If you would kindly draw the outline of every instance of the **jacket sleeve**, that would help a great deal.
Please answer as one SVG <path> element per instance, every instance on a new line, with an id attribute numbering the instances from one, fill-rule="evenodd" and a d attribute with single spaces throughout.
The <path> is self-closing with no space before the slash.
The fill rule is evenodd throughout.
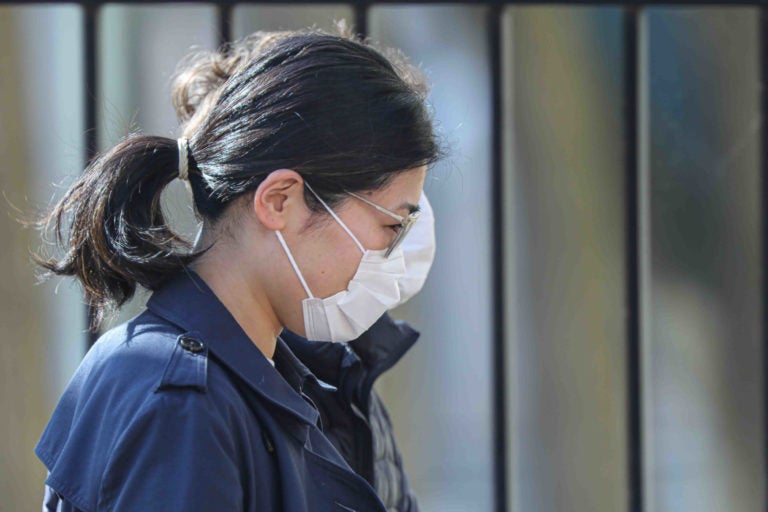
<path id="1" fill-rule="evenodd" d="M 212 401 L 210 395 L 186 389 L 175 389 L 153 394 L 137 416 L 122 433 L 109 457 L 101 486 L 98 510 L 147 511 L 183 510 L 187 512 L 217 510 L 238 511 L 243 509 L 243 488 L 237 462 L 235 443 L 223 415 Z"/>

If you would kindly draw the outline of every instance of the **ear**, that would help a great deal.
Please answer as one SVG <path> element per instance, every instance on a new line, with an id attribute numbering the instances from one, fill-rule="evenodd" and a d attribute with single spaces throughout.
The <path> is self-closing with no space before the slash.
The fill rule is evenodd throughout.
<path id="1" fill-rule="evenodd" d="M 289 219 L 306 209 L 304 201 L 304 182 L 302 176 L 290 169 L 280 169 L 271 172 L 257 188 L 253 197 L 253 208 L 256 216 L 265 228 L 271 230 L 283 230 Z"/>

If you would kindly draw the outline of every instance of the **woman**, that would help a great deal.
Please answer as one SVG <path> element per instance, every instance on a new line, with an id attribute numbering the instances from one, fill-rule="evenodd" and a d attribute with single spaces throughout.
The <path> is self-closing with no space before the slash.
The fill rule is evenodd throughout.
<path id="1" fill-rule="evenodd" d="M 416 510 L 381 402 L 371 388 L 374 380 L 398 360 L 418 335 L 385 314 L 420 290 L 432 260 L 434 244 L 429 205 L 422 193 L 427 167 L 440 157 L 419 74 L 394 52 L 384 54 L 343 31 L 337 35 L 314 30 L 256 34 L 219 52 L 199 54 L 185 63 L 174 81 L 174 101 L 183 123 L 179 140 L 133 134 L 94 160 L 48 216 L 65 251 L 61 258 L 39 260 L 53 274 L 77 276 L 94 311 L 94 326 L 133 295 L 137 285 L 154 291 L 143 313 L 104 334 L 86 356 L 63 395 L 35 451 L 50 471 L 46 483 L 45 510 L 355 511 Z M 166 225 L 159 203 L 163 188 L 176 177 L 188 183 L 202 227 L 192 250 Z"/>

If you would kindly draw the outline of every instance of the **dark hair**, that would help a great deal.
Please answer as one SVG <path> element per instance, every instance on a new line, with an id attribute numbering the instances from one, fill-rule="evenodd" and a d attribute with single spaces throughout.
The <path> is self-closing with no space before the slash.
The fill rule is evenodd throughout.
<path id="1" fill-rule="evenodd" d="M 182 135 L 189 139 L 189 178 L 197 214 L 215 223 L 233 200 L 253 190 L 275 169 L 290 168 L 298 172 L 331 206 L 343 199 L 343 191 L 374 190 L 386 184 L 396 173 L 434 163 L 443 156 L 426 103 L 427 86 L 420 72 L 395 50 L 380 49 L 352 35 L 341 22 L 336 35 L 315 29 L 277 32 L 259 32 L 215 51 L 196 53 L 182 62 L 174 77 L 173 100 L 182 125 Z M 91 328 L 98 328 L 107 309 L 120 306 L 134 294 L 137 284 L 153 291 L 201 253 L 190 253 L 190 244 L 174 233 L 165 222 L 160 202 L 162 189 L 177 176 L 179 160 L 176 139 L 132 134 L 96 158 L 40 223 L 54 228 L 57 243 L 65 250 L 60 259 L 38 256 L 35 260 L 52 274 L 76 276 L 82 283 L 88 303 L 95 308 Z M 315 212 L 320 210 L 315 198 L 305 191 L 306 202 Z"/>

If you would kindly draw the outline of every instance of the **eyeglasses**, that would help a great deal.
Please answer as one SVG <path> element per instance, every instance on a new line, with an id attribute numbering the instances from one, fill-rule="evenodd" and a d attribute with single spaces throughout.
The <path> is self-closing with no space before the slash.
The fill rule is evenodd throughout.
<path id="1" fill-rule="evenodd" d="M 387 209 L 372 202 L 364 197 L 351 192 L 346 193 L 362 201 L 396 220 L 400 223 L 400 227 L 395 236 L 386 249 L 385 257 L 388 257 L 401 243 L 421 213 L 419 210 L 411 212 L 407 217 L 403 217 Z"/>

